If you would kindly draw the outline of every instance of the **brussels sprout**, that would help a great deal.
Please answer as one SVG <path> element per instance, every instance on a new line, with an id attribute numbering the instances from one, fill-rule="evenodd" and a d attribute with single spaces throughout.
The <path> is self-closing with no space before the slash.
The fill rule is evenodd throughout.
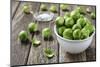
<path id="1" fill-rule="evenodd" d="M 58 29 L 58 33 L 61 37 L 62 36 L 64 31 L 66 28 L 65 26 L 61 26 L 63 27 L 59 27 Z"/>
<path id="2" fill-rule="evenodd" d="M 75 29 L 73 32 L 73 36 L 75 40 L 79 40 L 81 36 L 81 30 L 79 29 Z"/>
<path id="3" fill-rule="evenodd" d="M 25 31 L 21 31 L 18 36 L 21 41 L 26 41 L 28 38 L 27 32 Z"/>
<path id="4" fill-rule="evenodd" d="M 35 22 L 31 22 L 28 26 L 28 30 L 30 33 L 38 31 L 37 30 L 37 24 Z"/>
<path id="5" fill-rule="evenodd" d="M 85 10 L 83 6 L 79 6 L 81 7 L 77 7 L 76 10 L 77 10 L 81 13 L 79 14 L 85 14 Z"/>
<path id="6" fill-rule="evenodd" d="M 54 54 L 53 50 L 51 48 L 48 48 L 44 49 L 44 55 L 48 58 L 53 58 Z"/>
<path id="7" fill-rule="evenodd" d="M 81 31 L 81 39 L 85 39 L 85 38 L 89 37 L 89 33 L 90 31 L 85 28 L 84 27 Z"/>
<path id="8" fill-rule="evenodd" d="M 58 12 L 57 11 L 57 9 L 55 5 L 53 5 L 50 7 L 50 11 L 54 13 Z"/>
<path id="9" fill-rule="evenodd" d="M 40 45 L 41 42 L 38 40 L 34 38 L 32 40 L 32 45 L 36 47 Z"/>
<path id="10" fill-rule="evenodd" d="M 70 28 L 74 25 L 74 21 L 73 18 L 69 17 L 65 19 L 65 26 L 69 28 Z"/>
<path id="11" fill-rule="evenodd" d="M 87 23 L 84 28 L 88 30 L 89 30 L 89 35 L 94 32 L 95 28 L 92 24 L 88 23 Z"/>
<path id="12" fill-rule="evenodd" d="M 26 14 L 30 14 L 30 9 L 29 5 L 24 5 L 22 10 L 24 10 L 22 11 Z"/>
<path id="13" fill-rule="evenodd" d="M 77 21 L 77 24 L 80 24 L 82 28 L 86 25 L 86 21 L 84 17 L 81 16 Z"/>
<path id="14" fill-rule="evenodd" d="M 91 13 L 92 12 L 91 8 L 87 7 L 89 8 L 86 9 L 87 13 Z"/>
<path id="15" fill-rule="evenodd" d="M 77 10 L 75 10 L 71 12 L 70 16 L 76 21 L 80 16 L 80 12 Z"/>
<path id="16" fill-rule="evenodd" d="M 70 17 L 70 13 L 66 12 L 64 16 L 64 19 L 68 19 L 66 18 Z"/>
<path id="17" fill-rule="evenodd" d="M 81 29 L 81 25 L 79 24 L 75 24 L 74 26 L 73 24 L 72 30 L 79 29 Z"/>
<path id="18" fill-rule="evenodd" d="M 68 5 L 66 4 L 61 4 L 60 7 L 62 10 L 62 11 L 66 11 L 68 7 Z"/>
<path id="19" fill-rule="evenodd" d="M 68 28 L 64 30 L 63 35 L 64 38 L 72 40 L 73 38 L 72 33 L 73 35 L 72 29 Z"/>
<path id="20" fill-rule="evenodd" d="M 62 26 L 64 23 L 64 18 L 60 16 L 58 17 L 57 17 L 55 21 L 57 26 Z"/>
<path id="21" fill-rule="evenodd" d="M 45 4 L 41 4 L 40 9 L 43 11 L 47 11 L 47 6 Z"/>
<path id="22" fill-rule="evenodd" d="M 52 36 L 52 32 L 50 28 L 44 28 L 42 31 L 42 36 L 45 38 L 50 38 Z"/>
<path id="23" fill-rule="evenodd" d="M 95 12 L 92 12 L 91 14 L 91 18 L 94 19 L 96 18 L 96 16 Z"/>

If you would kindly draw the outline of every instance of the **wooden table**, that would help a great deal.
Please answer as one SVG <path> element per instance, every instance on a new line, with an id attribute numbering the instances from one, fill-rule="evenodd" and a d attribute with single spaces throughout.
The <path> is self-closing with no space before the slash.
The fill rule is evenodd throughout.
<path id="1" fill-rule="evenodd" d="M 90 47 L 85 51 L 79 54 L 70 54 L 66 52 L 62 51 L 62 49 L 61 49 L 59 44 L 58 43 L 55 35 L 53 29 L 54 24 L 54 20 L 50 21 L 51 22 L 38 22 L 38 27 L 40 28 L 38 28 L 40 33 L 38 34 L 33 35 L 35 36 L 31 36 L 31 34 L 29 34 L 31 39 L 32 38 L 35 37 L 41 41 L 41 45 L 37 47 L 35 47 L 30 43 L 21 43 L 18 39 L 18 33 L 22 30 L 27 30 L 28 24 L 33 21 L 34 21 L 32 14 L 27 15 L 22 12 L 22 6 L 27 3 L 28 4 L 29 4 L 32 9 L 32 10 L 35 14 L 35 12 L 40 12 L 40 7 L 41 3 L 27 2 L 16 2 L 13 0 L 12 0 L 11 11 L 11 66 L 16 65 L 25 65 L 38 64 L 42 64 L 61 63 L 74 62 L 89 61 L 95 61 L 96 59 L 96 46 L 95 35 L 94 37 Z M 41 33 L 42 29 L 49 26 L 49 25 L 52 30 L 53 34 L 53 39 L 49 41 L 45 41 L 42 37 Z M 55 56 L 51 59 L 49 59 L 44 56 L 44 51 L 43 53 L 44 48 L 52 48 L 54 50 L 55 54 Z M 50 5 L 56 5 L 57 9 L 57 13 L 55 13 L 55 15 L 54 19 L 58 16 L 61 15 L 61 16 L 64 15 L 65 12 L 62 11 L 59 6 L 61 5 L 59 4 L 55 4 L 47 3 L 43 3 L 46 4 L 49 9 Z M 77 5 L 69 5 L 69 10 L 68 12 L 72 11 Z M 86 14 L 86 15 L 95 25 L 96 21 L 91 19 L 89 15 L 90 14 Z M 92 8 L 94 12 L 95 8 L 94 6 L 85 6 L 85 8 L 88 7 Z"/>

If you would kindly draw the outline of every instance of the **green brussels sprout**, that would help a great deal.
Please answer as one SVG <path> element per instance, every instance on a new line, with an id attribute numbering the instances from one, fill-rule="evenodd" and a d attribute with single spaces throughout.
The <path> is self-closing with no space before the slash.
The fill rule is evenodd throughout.
<path id="1" fill-rule="evenodd" d="M 66 28 L 65 26 L 61 26 L 63 27 L 59 27 L 58 29 L 58 33 L 61 37 L 62 36 L 64 31 Z"/>
<path id="2" fill-rule="evenodd" d="M 89 30 L 89 35 L 94 32 L 95 28 L 92 24 L 88 23 L 87 23 L 84 28 L 88 30 Z"/>
<path id="3" fill-rule="evenodd" d="M 77 10 L 81 13 L 79 14 L 85 14 L 85 10 L 83 6 L 79 6 L 81 7 L 77 7 L 76 10 Z"/>
<path id="4" fill-rule="evenodd" d="M 81 31 L 81 39 L 85 39 L 85 38 L 89 37 L 89 33 L 90 31 L 85 28 L 84 27 Z"/>
<path id="5" fill-rule="evenodd" d="M 57 11 L 57 9 L 55 5 L 53 5 L 50 7 L 50 11 L 54 13 L 58 12 Z"/>
<path id="6" fill-rule="evenodd" d="M 86 9 L 87 13 L 91 13 L 92 12 L 91 8 L 87 7 L 89 8 Z"/>
<path id="7" fill-rule="evenodd" d="M 66 4 L 61 4 L 60 7 L 62 10 L 62 11 L 66 11 L 68 7 L 68 5 Z"/>
<path id="8" fill-rule="evenodd" d="M 24 10 L 22 11 L 26 14 L 30 14 L 30 9 L 29 5 L 24 5 L 22 10 Z"/>
<path id="9" fill-rule="evenodd" d="M 65 26 L 69 28 L 70 28 L 74 25 L 74 21 L 73 18 L 69 17 L 65 19 Z"/>
<path id="10" fill-rule="evenodd" d="M 73 33 L 72 29 L 68 28 L 64 30 L 63 35 L 64 38 L 72 40 L 73 38 L 72 33 L 73 35 Z"/>
<path id="11" fill-rule="evenodd" d="M 76 21 L 80 16 L 80 12 L 77 10 L 75 10 L 71 12 L 70 16 Z"/>
<path id="12" fill-rule="evenodd" d="M 66 12 L 64 16 L 64 19 L 68 19 L 66 18 L 70 17 L 70 13 Z"/>
<path id="13" fill-rule="evenodd" d="M 40 9 L 43 11 L 47 11 L 47 6 L 45 4 L 41 4 Z"/>
<path id="14" fill-rule="evenodd" d="M 92 12 L 91 14 L 91 18 L 94 19 L 96 18 L 96 16 L 95 12 Z"/>
<path id="15" fill-rule="evenodd" d="M 31 22 L 28 26 L 28 30 L 30 33 L 38 31 L 37 30 L 37 24 L 35 22 Z"/>
<path id="16" fill-rule="evenodd" d="M 62 26 L 64 23 L 64 18 L 60 16 L 56 18 L 55 22 L 57 26 Z"/>
<path id="17" fill-rule="evenodd" d="M 40 45 L 41 42 L 38 40 L 34 38 L 32 40 L 32 45 L 36 47 Z"/>
<path id="18" fill-rule="evenodd" d="M 21 31 L 18 36 L 21 41 L 26 41 L 28 39 L 28 35 L 26 31 Z"/>
<path id="19" fill-rule="evenodd" d="M 85 18 L 81 16 L 77 21 L 77 24 L 80 24 L 82 28 L 86 25 L 86 19 Z"/>
<path id="20" fill-rule="evenodd" d="M 73 37 L 75 40 L 79 40 L 81 36 L 81 30 L 79 29 L 75 29 L 73 32 Z"/>
<path id="21" fill-rule="evenodd" d="M 51 48 L 47 48 L 45 49 L 44 50 L 44 55 L 48 58 L 53 58 L 54 57 L 54 53 L 52 49 Z"/>
<path id="22" fill-rule="evenodd" d="M 81 25 L 79 24 L 75 24 L 74 26 L 73 24 L 72 30 L 79 29 L 81 29 Z"/>
<path id="23" fill-rule="evenodd" d="M 42 36 L 45 38 L 50 38 L 52 36 L 52 32 L 50 28 L 44 28 L 42 31 Z"/>

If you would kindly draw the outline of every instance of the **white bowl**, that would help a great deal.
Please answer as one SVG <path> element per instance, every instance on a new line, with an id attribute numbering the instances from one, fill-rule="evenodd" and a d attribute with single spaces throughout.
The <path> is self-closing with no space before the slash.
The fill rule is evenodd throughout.
<path id="1" fill-rule="evenodd" d="M 61 49 L 62 49 L 67 52 L 74 54 L 75 54 L 85 51 L 91 44 L 93 37 L 95 33 L 95 32 L 89 37 L 83 40 L 72 40 L 66 39 L 62 37 L 59 35 L 58 34 L 56 30 L 56 24 L 54 27 L 54 31 L 57 37 L 57 39 L 60 45 Z"/>

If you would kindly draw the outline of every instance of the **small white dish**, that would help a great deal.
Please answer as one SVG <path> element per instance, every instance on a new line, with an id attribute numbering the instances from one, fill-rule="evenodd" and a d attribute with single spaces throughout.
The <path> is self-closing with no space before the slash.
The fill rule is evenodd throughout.
<path id="1" fill-rule="evenodd" d="M 38 12 L 34 14 L 34 18 L 38 21 L 51 21 L 53 19 L 54 15 L 53 13 L 49 12 Z"/>

